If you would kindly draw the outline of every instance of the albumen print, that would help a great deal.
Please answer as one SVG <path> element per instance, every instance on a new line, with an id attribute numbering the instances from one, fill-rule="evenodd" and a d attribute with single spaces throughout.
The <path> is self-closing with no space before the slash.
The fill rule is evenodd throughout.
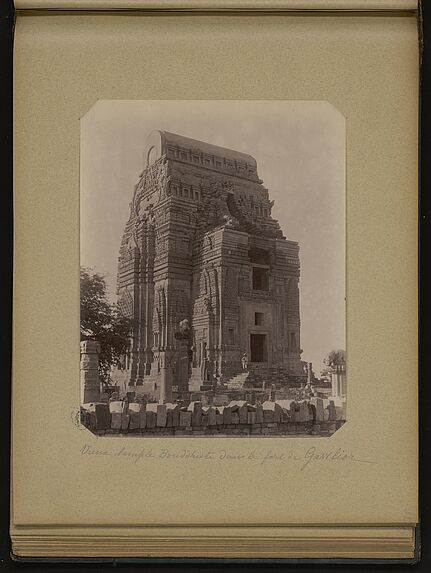
<path id="1" fill-rule="evenodd" d="M 81 423 L 96 434 L 107 436 L 224 436 L 281 437 L 331 436 L 346 420 L 345 263 L 345 120 L 329 102 L 297 101 L 98 101 L 81 120 L 81 360 L 80 365 Z"/>

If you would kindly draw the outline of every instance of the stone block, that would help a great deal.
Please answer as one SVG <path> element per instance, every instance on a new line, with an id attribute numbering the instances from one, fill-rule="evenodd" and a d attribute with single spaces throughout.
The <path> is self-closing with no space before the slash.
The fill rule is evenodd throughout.
<path id="1" fill-rule="evenodd" d="M 282 408 L 276 403 L 274 403 L 274 422 L 277 423 L 282 421 Z"/>
<path id="2" fill-rule="evenodd" d="M 247 405 L 247 402 L 244 400 L 234 400 L 229 403 L 232 412 L 237 412 L 242 406 Z"/>
<path id="3" fill-rule="evenodd" d="M 335 421 L 337 418 L 336 409 L 335 404 L 333 400 L 330 400 L 329 405 L 328 403 L 329 420 L 331 421 Z"/>
<path id="4" fill-rule="evenodd" d="M 316 420 L 317 422 L 324 421 L 324 411 L 323 402 L 322 398 L 318 397 L 317 397 L 313 399 L 316 411 Z"/>
<path id="5" fill-rule="evenodd" d="M 299 404 L 299 415 L 297 420 L 300 422 L 307 422 L 309 419 L 309 412 L 308 403 L 304 401 Z"/>
<path id="6" fill-rule="evenodd" d="M 273 410 L 265 409 L 263 411 L 263 422 L 266 423 L 270 423 L 274 421 L 274 412 Z"/>
<path id="7" fill-rule="evenodd" d="M 140 412 L 132 411 L 129 414 L 130 418 L 129 427 L 130 430 L 139 429 L 140 427 Z"/>
<path id="8" fill-rule="evenodd" d="M 175 427 L 179 426 L 180 424 L 180 408 L 178 404 L 171 410 L 172 412 L 172 426 Z"/>
<path id="9" fill-rule="evenodd" d="M 167 410 L 166 415 L 166 427 L 168 428 L 172 428 L 173 426 L 173 417 L 172 410 Z"/>
<path id="10" fill-rule="evenodd" d="M 180 421 L 179 419 L 180 424 L 178 424 L 182 427 L 190 427 L 192 423 L 192 412 L 188 411 L 184 412 L 180 410 Z"/>
<path id="11" fill-rule="evenodd" d="M 296 402 L 291 402 L 290 404 L 290 408 L 289 412 L 290 416 L 290 421 L 292 422 L 296 422 L 297 418 L 297 413 L 300 413 L 296 411 L 297 406 Z"/>
<path id="12" fill-rule="evenodd" d="M 273 401 L 267 401 L 262 404 L 263 410 L 263 418 L 264 422 L 277 422 L 275 423 L 281 422 L 282 414 L 283 411 L 280 405 Z"/>
<path id="13" fill-rule="evenodd" d="M 245 401 L 243 404 L 239 406 L 238 412 L 239 418 L 239 423 L 243 424 L 247 424 L 248 407 L 247 403 Z"/>
<path id="14" fill-rule="evenodd" d="M 122 401 L 113 401 L 109 403 L 109 410 L 111 414 L 114 413 L 122 413 L 124 408 L 124 402 Z"/>
<path id="15" fill-rule="evenodd" d="M 167 409 L 165 404 L 158 404 L 157 408 L 156 421 L 156 426 L 159 427 L 166 427 L 167 417 Z"/>
<path id="16" fill-rule="evenodd" d="M 309 403 L 308 405 L 309 411 L 309 419 L 315 421 L 316 419 L 316 408 L 314 404 L 313 403 Z"/>
<path id="17" fill-rule="evenodd" d="M 226 406 L 223 410 L 223 423 L 226 424 L 231 424 L 232 422 L 232 412 L 230 407 L 228 406 Z"/>
<path id="18" fill-rule="evenodd" d="M 109 404 L 95 404 L 95 429 L 100 430 L 105 430 L 111 427 L 111 422 L 109 408 Z"/>
<path id="19" fill-rule="evenodd" d="M 197 426 L 201 425 L 201 421 L 203 413 L 202 410 L 202 402 L 198 401 L 196 401 L 191 404 L 190 403 L 189 409 L 190 411 L 190 406 L 192 406 L 191 414 L 192 414 L 191 422 L 192 426 Z"/>
<path id="20" fill-rule="evenodd" d="M 122 413 L 117 412 L 113 412 L 112 414 L 111 412 L 111 428 L 113 429 L 120 430 L 122 427 Z"/>
<path id="21" fill-rule="evenodd" d="M 207 413 L 208 419 L 208 424 L 209 426 L 213 426 L 217 424 L 217 415 L 216 410 L 214 407 L 210 407 Z"/>
<path id="22" fill-rule="evenodd" d="M 343 418 L 343 407 L 341 406 L 335 406 L 336 414 L 336 420 L 342 420 Z"/>
<path id="23" fill-rule="evenodd" d="M 337 427 L 336 422 L 330 422 L 328 425 L 328 430 L 332 435 L 337 429 Z"/>
<path id="24" fill-rule="evenodd" d="M 89 411 L 88 428 L 92 430 L 95 430 L 96 428 L 96 418 L 94 410 L 93 411 Z"/>
<path id="25" fill-rule="evenodd" d="M 153 409 L 148 409 L 148 406 L 153 406 L 149 404 L 147 404 L 146 417 L 146 428 L 151 429 L 156 427 L 156 411 L 155 413 Z"/>
<path id="26" fill-rule="evenodd" d="M 128 413 L 126 411 L 123 411 L 122 415 L 121 413 L 121 430 L 128 430 L 130 421 L 130 417 Z"/>
<path id="27" fill-rule="evenodd" d="M 256 407 L 256 417 L 255 419 L 256 423 L 261 424 L 263 421 L 263 408 L 261 404 L 257 404 Z"/>
<path id="28" fill-rule="evenodd" d="M 83 426 L 88 427 L 90 426 L 90 415 L 88 411 L 82 408 L 81 407 L 80 414 L 80 421 Z"/>

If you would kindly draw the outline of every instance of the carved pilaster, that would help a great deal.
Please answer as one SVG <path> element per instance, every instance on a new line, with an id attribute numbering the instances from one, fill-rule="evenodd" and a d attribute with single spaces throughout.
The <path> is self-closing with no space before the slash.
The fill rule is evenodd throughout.
<path id="1" fill-rule="evenodd" d="M 81 400 L 81 404 L 100 401 L 101 389 L 100 379 L 98 370 L 99 362 L 100 344 L 96 341 L 87 340 L 80 343 L 80 351 L 81 355 L 80 366 Z"/>

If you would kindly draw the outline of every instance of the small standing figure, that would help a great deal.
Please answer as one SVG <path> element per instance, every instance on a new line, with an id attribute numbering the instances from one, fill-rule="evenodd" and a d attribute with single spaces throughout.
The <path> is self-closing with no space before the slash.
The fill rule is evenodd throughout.
<path id="1" fill-rule="evenodd" d="M 241 359 L 242 366 L 242 370 L 245 371 L 248 369 L 248 358 L 246 353 L 244 351 L 244 353 Z"/>

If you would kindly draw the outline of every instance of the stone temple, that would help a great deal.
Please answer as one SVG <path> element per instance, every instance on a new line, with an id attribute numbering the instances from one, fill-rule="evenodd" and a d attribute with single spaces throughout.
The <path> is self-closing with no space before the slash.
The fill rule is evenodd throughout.
<path id="1" fill-rule="evenodd" d="M 298 384 L 304 374 L 301 360 L 299 290 L 300 263 L 298 243 L 287 239 L 271 214 L 273 202 L 257 172 L 257 162 L 251 155 L 163 131 L 155 131 L 149 137 L 147 164 L 136 184 L 120 248 L 118 268 L 118 301 L 123 313 L 135 319 L 130 349 L 120 367 L 123 384 L 127 389 L 155 394 L 160 401 L 168 401 L 190 392 L 223 387 L 238 376 L 250 386 L 276 380 L 278 385 Z"/>

